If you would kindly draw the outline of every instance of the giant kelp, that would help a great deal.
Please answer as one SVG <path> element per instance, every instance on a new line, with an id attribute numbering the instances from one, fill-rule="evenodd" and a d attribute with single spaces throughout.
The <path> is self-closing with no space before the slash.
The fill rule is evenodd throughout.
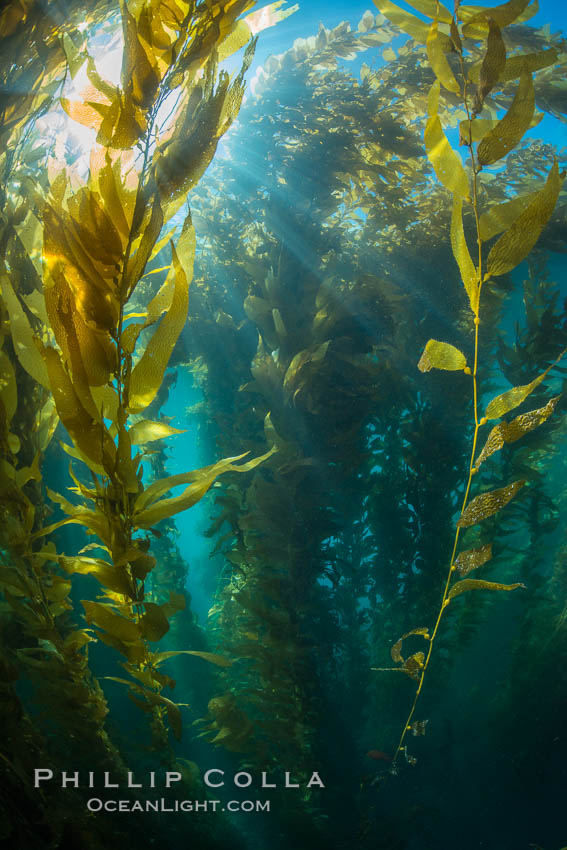
<path id="1" fill-rule="evenodd" d="M 480 394 L 478 379 L 481 292 L 494 278 L 509 273 L 529 255 L 554 210 L 564 176 L 554 161 L 543 186 L 527 195 L 518 195 L 482 211 L 480 197 L 481 171 L 500 160 L 516 147 L 533 122 L 536 97 L 532 73 L 557 61 L 557 51 L 508 57 L 502 29 L 518 20 L 529 4 L 520 2 L 480 11 L 456 4 L 453 16 L 438 4 L 425 38 L 429 62 L 436 76 L 428 98 L 428 117 L 425 129 L 425 147 L 439 182 L 452 194 L 451 245 L 473 316 L 474 344 L 470 367 L 464 354 L 452 344 L 429 339 L 417 367 L 424 373 L 434 369 L 464 372 L 472 378 L 474 427 L 468 477 L 456 527 L 449 569 L 433 630 L 423 627 L 408 631 L 392 646 L 391 657 L 398 667 L 418 683 L 416 695 L 393 758 L 394 763 L 402 750 L 411 764 L 416 762 L 404 744 L 407 733 L 424 734 L 424 722 L 413 719 L 441 621 L 452 599 L 474 590 L 510 591 L 523 586 L 520 582 L 510 584 L 465 577 L 492 558 L 492 543 L 473 538 L 471 548 L 462 549 L 461 531 L 474 526 L 503 509 L 527 483 L 522 477 L 493 490 L 484 490 L 471 498 L 472 481 L 484 461 L 507 444 L 513 443 L 548 420 L 559 398 L 553 398 L 544 406 L 493 426 L 480 452 L 480 429 L 490 421 L 501 419 L 521 405 L 537 389 L 564 354 L 559 352 L 551 364 L 531 381 L 499 394 L 486 405 L 484 416 L 479 416 Z M 467 116 L 460 128 L 460 142 L 469 149 L 471 174 L 465 171 L 459 156 L 450 145 L 439 118 L 439 103 L 442 89 L 460 96 Z M 500 83 L 519 78 L 515 95 L 503 118 L 482 120 L 485 99 Z M 463 224 L 463 206 L 470 203 L 474 216 L 478 251 L 471 257 Z M 423 24 L 391 4 L 382 2 L 382 12 L 423 34 Z M 468 39 L 486 41 L 486 50 L 481 64 L 468 64 Z M 402 656 L 403 640 L 417 634 L 427 642 L 427 652 L 417 651 L 407 657 Z M 446 58 L 449 52 L 457 53 L 458 64 L 455 70 Z M 450 37 L 439 31 L 439 23 L 450 24 Z"/>
<path id="2" fill-rule="evenodd" d="M 236 465 L 242 454 L 181 475 L 166 476 L 144 486 L 143 462 L 148 444 L 176 433 L 168 424 L 140 417 L 158 395 L 171 354 L 186 320 L 195 237 L 188 210 L 180 227 L 171 221 L 214 156 L 218 142 L 238 113 L 244 89 L 244 76 L 254 53 L 253 33 L 285 16 L 274 4 L 260 17 L 251 11 L 253 1 L 228 4 L 121 4 L 119 16 L 100 5 L 90 20 L 90 26 L 121 23 L 125 45 L 118 86 L 100 76 L 74 15 L 65 21 L 54 3 L 54 16 L 43 17 L 34 4 L 12 4 L 0 22 L 13 73 L 4 81 L 2 162 L 5 211 L 2 223 L 2 456 L 3 563 L 1 581 L 6 606 L 14 615 L 10 638 L 17 665 L 36 680 L 49 731 L 77 739 L 75 754 L 92 767 L 97 759 L 120 775 L 125 769 L 103 726 L 108 705 L 89 667 L 88 644 L 98 638 L 120 654 L 127 677 L 109 677 L 127 685 L 129 697 L 149 716 L 161 759 L 169 760 L 165 717 L 176 738 L 182 736 L 179 706 L 161 692 L 176 683 L 159 668 L 170 657 L 186 653 L 224 664 L 224 660 L 190 646 L 161 654 L 151 646 L 169 630 L 169 618 L 185 606 L 185 595 L 172 589 L 165 601 L 144 589 L 157 560 L 150 553 L 150 534 L 160 535 L 156 524 L 194 505 L 220 475 L 228 471 L 247 472 L 265 459 L 266 455 Z M 56 106 L 56 96 L 70 117 L 97 132 L 86 181 L 56 143 L 47 167 L 33 180 L 41 155 L 38 119 Z M 75 502 L 48 488 L 47 496 L 64 516 L 49 524 L 41 501 L 42 459 L 58 418 L 66 429 Z M 77 627 L 70 619 L 72 575 L 93 575 L 100 585 L 100 596 L 82 601 L 88 628 Z M 144 302 L 136 291 L 148 264 L 169 240 L 168 273 L 157 292 Z M 80 525 L 96 539 L 67 556 L 45 540 L 67 525 Z M 60 96 L 66 76 L 74 77 L 84 65 L 90 85 L 76 100 Z M 242 68 L 233 80 L 217 64 L 247 44 Z M 158 139 L 158 113 L 166 100 L 175 111 L 170 132 Z M 166 496 L 177 485 L 187 485 L 181 495 Z"/>

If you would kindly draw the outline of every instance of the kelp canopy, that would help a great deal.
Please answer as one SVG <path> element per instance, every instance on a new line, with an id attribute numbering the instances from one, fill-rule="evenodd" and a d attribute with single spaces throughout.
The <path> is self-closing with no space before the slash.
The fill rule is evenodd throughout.
<path id="1" fill-rule="evenodd" d="M 278 3 L 152 0 L 83 6 L 17 1 L 2 10 L 1 231 L 1 688 L 4 734 L 1 838 L 21 848 L 99 847 L 137 837 L 167 846 L 248 846 L 432 848 L 560 846 L 565 839 L 555 816 L 565 755 L 560 709 L 567 697 L 560 657 L 565 648 L 563 355 L 567 347 L 567 320 L 558 283 L 567 241 L 562 153 L 537 137 L 540 121 L 565 121 L 565 48 L 560 36 L 530 25 L 536 4 L 517 0 L 492 8 L 414 0 L 414 14 L 383 0 L 357 22 L 319 30 L 258 69 L 244 98 L 258 33 L 295 11 Z M 206 800 L 203 774 L 212 767 L 280 778 L 274 790 L 253 793 L 272 802 L 262 826 L 212 810 L 171 821 L 147 815 L 114 820 L 87 814 L 83 789 L 33 788 L 33 769 L 41 764 L 56 770 L 107 770 L 126 788 L 127 771 L 172 770 L 182 778 L 165 796 Z M 186 563 L 177 539 L 186 515 L 206 499 L 211 555 L 205 583 L 213 590 L 207 621 L 199 624 L 191 609 Z M 167 446 L 193 428 L 204 466 L 173 468 Z M 190 409 L 178 388 L 189 375 L 200 401 Z M 122 55 L 119 75 L 105 75 L 102 54 Z M 470 807 L 484 807 L 486 820 L 462 832 Z M 521 806 L 513 823 L 502 817 L 503 802 Z M 365 55 L 356 75 L 344 62 Z M 299 788 L 283 789 L 286 770 Z M 308 783 L 317 770 L 326 788 Z"/>

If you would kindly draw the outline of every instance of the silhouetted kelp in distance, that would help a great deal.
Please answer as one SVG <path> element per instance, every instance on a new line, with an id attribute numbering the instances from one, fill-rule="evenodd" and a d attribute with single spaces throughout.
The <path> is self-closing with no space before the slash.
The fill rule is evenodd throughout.
<path id="1" fill-rule="evenodd" d="M 480 453 L 478 449 L 480 429 L 490 421 L 500 419 L 523 403 L 564 355 L 565 350 L 540 374 L 526 385 L 517 386 L 490 400 L 483 416 L 479 416 L 480 388 L 477 380 L 479 363 L 480 304 L 482 289 L 496 277 L 509 273 L 529 255 L 554 210 L 564 177 L 555 160 L 543 187 L 527 195 L 519 195 L 481 212 L 480 177 L 484 167 L 497 163 L 517 146 L 534 121 L 535 99 L 533 72 L 556 63 L 559 54 L 554 50 L 508 57 L 501 30 L 522 18 L 530 0 L 520 0 L 485 10 L 464 6 L 457 1 L 452 15 L 438 2 L 425 10 L 434 21 L 428 26 L 386 0 L 374 0 L 382 12 L 418 40 L 425 40 L 429 63 L 437 77 L 429 93 L 425 141 L 427 155 L 441 184 L 452 194 L 451 245 L 474 319 L 474 356 L 470 367 L 464 354 L 453 345 L 430 338 L 417 366 L 423 373 L 435 369 L 464 372 L 472 378 L 474 426 L 468 476 L 456 528 L 448 573 L 434 626 L 414 628 L 402 636 L 391 648 L 392 661 L 401 666 L 392 669 L 402 671 L 418 683 L 415 697 L 394 754 L 391 772 L 397 772 L 396 761 L 402 751 L 410 765 L 417 763 L 404 744 L 407 734 L 424 735 L 426 721 L 413 720 L 442 617 L 453 598 L 473 590 L 509 591 L 526 586 L 520 583 L 508 584 L 464 577 L 488 562 L 492 556 L 492 544 L 473 539 L 474 547 L 458 552 L 461 531 L 474 526 L 503 509 L 526 483 L 522 478 L 497 489 L 482 492 L 470 499 L 473 478 L 486 458 L 543 424 L 551 415 L 560 397 L 554 397 L 544 406 L 493 426 Z M 460 143 L 469 149 L 472 176 L 467 173 L 444 132 L 439 115 L 441 89 L 460 97 L 467 116 L 460 124 Z M 516 94 L 505 115 L 499 120 L 480 118 L 486 97 L 499 85 L 519 78 Z M 463 224 L 463 204 L 471 205 L 478 252 L 472 259 Z M 488 42 L 482 63 L 467 64 L 469 39 Z M 418 635 L 428 642 L 427 652 L 418 651 L 405 658 L 402 654 L 403 640 Z M 483 246 L 501 233 L 487 253 Z M 440 23 L 450 25 L 449 36 L 440 30 Z M 453 65 L 446 56 L 457 54 Z"/>
<path id="2" fill-rule="evenodd" d="M 391 588 L 380 606 L 406 620 L 423 606 L 420 590 L 431 607 L 444 576 L 437 567 L 454 537 L 452 497 L 459 487 L 470 411 L 462 405 L 467 376 L 448 392 L 458 439 L 437 421 L 448 400 L 431 408 L 438 385 L 423 389 L 414 378 L 410 357 L 417 344 L 415 329 L 428 294 L 404 291 L 390 270 L 407 255 L 417 266 L 420 250 L 440 258 L 431 267 L 449 272 L 439 281 L 423 280 L 437 309 L 452 278 L 447 256 L 442 254 L 448 209 L 446 190 L 432 183 L 419 159 L 420 126 L 411 123 L 434 74 L 415 65 L 415 47 L 378 72 L 363 69 L 363 87 L 333 67 L 333 47 L 350 54 L 375 23 L 366 15 L 357 33 L 324 30 L 277 59 L 270 59 L 255 88 L 260 99 L 242 135 L 231 139 L 232 161 L 249 163 L 242 172 L 229 161 L 217 161 L 194 201 L 195 218 L 205 234 L 190 319 L 189 354 L 198 358 L 208 417 L 224 454 L 236 437 L 248 447 L 264 439 L 265 427 L 281 449 L 257 474 L 246 494 L 221 486 L 217 500 L 220 509 L 210 534 L 221 532 L 214 552 L 224 551 L 227 563 L 209 619 L 217 626 L 219 650 L 241 660 L 226 672 L 227 690 L 209 706 L 208 731 L 214 742 L 253 760 L 302 763 L 336 752 L 317 699 L 331 685 L 347 700 L 342 652 L 356 660 L 358 715 L 367 719 L 361 662 L 366 650 L 368 611 L 345 603 L 350 590 L 360 600 L 385 580 L 379 555 L 370 563 L 371 544 L 383 552 L 389 522 L 392 537 Z M 384 462 L 408 458 L 399 490 L 404 508 L 414 497 L 403 493 L 405 481 L 418 493 L 408 517 L 407 551 L 400 552 L 398 508 L 386 470 L 376 471 L 381 425 L 384 433 Z M 497 330 L 509 281 L 496 279 L 483 292 L 483 352 L 479 364 L 485 379 L 492 368 L 488 336 Z M 365 527 L 373 492 L 372 481 L 379 479 L 385 495 L 379 506 L 384 533 L 373 541 Z M 525 183 L 530 161 L 540 167 L 541 150 L 516 159 L 513 185 Z M 355 388 L 364 376 L 371 378 L 367 393 L 355 403 L 343 395 L 345 384 Z M 506 198 L 503 181 L 492 181 L 485 190 L 494 206 Z M 540 37 L 512 28 L 505 37 L 520 47 Z M 495 92 L 490 105 L 511 103 L 514 82 Z M 379 251 L 393 258 L 385 266 L 385 281 L 372 272 Z M 474 323 L 463 310 L 455 333 L 462 339 Z M 392 102 L 392 91 L 408 79 L 407 100 Z M 355 361 L 351 351 L 361 335 L 368 345 Z M 408 466 L 422 464 L 429 476 L 407 475 Z M 395 159 L 396 144 L 407 146 L 409 161 Z M 450 303 L 438 326 L 454 324 Z M 471 43 L 480 67 L 485 46 Z M 361 241 L 375 228 L 370 250 Z M 402 563 L 404 570 L 403 598 L 398 602 Z M 421 576 L 412 574 L 418 552 Z M 322 166 L 314 173 L 310 165 L 317 156 Z M 375 634 L 383 637 L 384 625 L 377 620 Z M 423 519 L 430 530 L 430 541 L 424 540 Z M 349 429 L 339 415 L 353 416 Z M 327 513 L 321 511 L 321 484 Z M 368 422 L 377 425 L 369 440 Z"/>

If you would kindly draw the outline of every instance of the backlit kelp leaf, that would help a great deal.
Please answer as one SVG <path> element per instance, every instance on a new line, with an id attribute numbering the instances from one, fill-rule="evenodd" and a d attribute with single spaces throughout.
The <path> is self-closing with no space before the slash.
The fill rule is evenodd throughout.
<path id="1" fill-rule="evenodd" d="M 533 118 L 535 106 L 535 93 L 531 72 L 522 72 L 516 93 L 508 111 L 496 125 L 480 142 L 477 149 L 478 162 L 482 165 L 493 164 L 503 157 L 517 145 L 530 126 Z"/>
<path id="2" fill-rule="evenodd" d="M 72 523 L 83 525 L 90 531 L 98 536 L 103 542 L 108 541 L 110 534 L 110 528 L 107 516 L 101 510 L 92 510 L 82 505 L 75 505 L 70 502 L 60 494 L 55 492 L 48 488 L 47 493 L 50 499 L 61 507 L 64 512 L 68 515 L 69 519 L 60 521 L 51 526 L 33 534 L 33 536 L 46 536 L 57 527 Z"/>
<path id="3" fill-rule="evenodd" d="M 547 369 L 528 384 L 515 387 L 496 397 L 489 403 L 484 414 L 486 419 L 495 419 L 504 415 L 518 406 L 540 385 L 551 370 L 563 357 L 567 352 L 566 348 Z"/>
<path id="4" fill-rule="evenodd" d="M 475 462 L 477 469 L 484 460 L 502 448 L 505 443 L 513 443 L 529 432 L 533 430 L 546 421 L 553 411 L 560 397 L 556 396 L 549 401 L 544 407 L 522 414 L 509 423 L 503 422 L 492 429 L 482 450 Z"/>
<path id="5" fill-rule="evenodd" d="M 421 677 L 421 673 L 424 667 L 425 655 L 423 652 L 417 652 L 405 660 L 402 668 L 403 672 L 407 673 L 412 679 L 419 682 Z"/>
<path id="6" fill-rule="evenodd" d="M 428 103 L 428 118 L 424 135 L 427 154 L 430 161 L 440 182 L 452 193 L 466 199 L 469 195 L 469 181 L 459 156 L 452 148 L 443 130 L 438 114 L 438 109 L 440 86 L 438 79 L 431 88 Z"/>
<path id="7" fill-rule="evenodd" d="M 559 52 L 557 48 L 552 48 L 534 53 L 517 56 L 513 56 L 507 59 L 506 63 L 499 76 L 499 82 L 507 82 L 520 77 L 523 72 L 532 73 L 550 66 L 556 62 L 559 56 Z"/>
<path id="8" fill-rule="evenodd" d="M 469 527 L 478 523 L 490 516 L 496 513 L 504 507 L 514 498 L 516 494 L 525 484 L 525 480 L 518 480 L 505 487 L 481 494 L 475 497 L 466 507 L 456 525 L 461 528 Z"/>
<path id="9" fill-rule="evenodd" d="M 459 143 L 462 145 L 469 145 L 473 142 L 478 142 L 497 124 L 496 120 L 490 119 L 485 119 L 476 118 L 469 120 L 467 119 L 459 123 Z"/>
<path id="10" fill-rule="evenodd" d="M 286 372 L 284 379 L 284 389 L 289 393 L 293 390 L 299 374 L 303 367 L 308 364 L 321 362 L 325 357 L 330 344 L 328 340 L 319 345 L 314 345 L 300 352 L 294 356 Z"/>
<path id="11" fill-rule="evenodd" d="M 138 29 L 136 20 L 130 12 L 126 0 L 120 0 L 120 8 L 124 39 L 124 48 L 121 75 L 122 88 L 138 107 L 146 110 L 152 103 L 160 81 L 156 68 L 156 61 L 154 56 L 146 51 L 138 35 Z"/>
<path id="12" fill-rule="evenodd" d="M 457 12 L 459 19 L 466 22 L 463 27 L 463 34 L 468 37 L 477 38 L 488 38 L 489 27 L 488 23 L 490 18 L 501 28 L 508 26 L 518 19 L 521 14 L 526 10 L 531 0 L 508 0 L 510 1 L 498 6 L 479 9 L 479 7 L 459 6 Z"/>
<path id="13" fill-rule="evenodd" d="M 391 648 L 391 656 L 394 662 L 399 663 L 403 663 L 404 659 L 401 653 L 402 644 L 405 639 L 413 635 L 423 636 L 426 640 L 430 639 L 428 627 L 419 627 L 404 634 Z"/>
<path id="14" fill-rule="evenodd" d="M 36 381 L 49 390 L 50 384 L 46 365 L 34 342 L 34 333 L 28 319 L 7 275 L 0 275 L 0 291 L 10 319 L 10 332 L 15 353 L 23 369 Z"/>
<path id="15" fill-rule="evenodd" d="M 181 650 L 179 651 L 168 651 L 156 653 L 153 657 L 154 664 L 159 665 L 164 661 L 180 655 L 190 655 L 202 658 L 218 666 L 225 667 L 230 667 L 233 665 L 233 661 L 225 656 L 214 653 L 203 651 L 195 651 Z"/>
<path id="16" fill-rule="evenodd" d="M 459 572 L 463 576 L 483 565 L 489 561 L 492 557 L 492 544 L 487 544 L 477 548 L 463 551 L 457 556 L 454 562 L 454 566 Z"/>
<path id="17" fill-rule="evenodd" d="M 539 190 L 495 205 L 480 216 L 479 223 L 479 234 L 482 241 L 487 241 L 498 234 L 510 227 L 524 210 L 530 205 L 539 194 Z"/>
<path id="18" fill-rule="evenodd" d="M 130 441 L 132 445 L 143 445 L 152 441 L 164 439 L 172 435 L 177 434 L 186 433 L 186 429 L 176 429 L 164 422 L 156 422 L 148 420 L 140 420 L 133 425 L 129 430 Z"/>
<path id="19" fill-rule="evenodd" d="M 479 273 L 470 255 L 464 233 L 462 217 L 462 199 L 454 195 L 451 228 L 451 244 L 454 256 L 458 264 L 464 286 L 468 296 L 471 309 L 476 317 L 479 307 Z"/>
<path id="20" fill-rule="evenodd" d="M 118 614 L 112 606 L 102 603 L 95 602 L 88 600 L 80 600 L 85 610 L 85 618 L 89 624 L 93 624 L 112 636 L 125 643 L 136 643 L 140 641 L 141 635 L 140 629 L 134 621 L 126 618 Z"/>
<path id="21" fill-rule="evenodd" d="M 140 359 L 133 369 L 128 390 L 128 409 L 132 412 L 139 412 L 149 405 L 154 398 L 160 386 L 169 360 L 187 318 L 189 284 L 192 278 L 192 267 L 195 245 L 195 234 L 193 226 L 189 224 L 180 238 L 179 248 L 184 260 L 184 268 L 181 264 L 175 248 L 172 244 L 172 268 L 169 273 L 174 277 L 174 293 L 170 308 L 161 321 L 147 345 Z"/>
<path id="22" fill-rule="evenodd" d="M 427 343 L 418 365 L 419 370 L 423 372 L 427 372 L 434 368 L 452 371 L 464 370 L 467 366 L 466 359 L 464 355 L 461 351 L 451 344 L 431 339 Z"/>
<path id="23" fill-rule="evenodd" d="M 500 590 L 507 591 L 511 591 L 518 588 L 525 588 L 525 585 L 521 583 L 505 584 L 481 580 L 469 579 L 465 579 L 454 584 L 449 591 L 446 602 L 465 592 L 473 590 L 489 590 L 496 591 Z"/>
<path id="24" fill-rule="evenodd" d="M 266 454 L 239 466 L 232 465 L 230 460 L 221 461 L 208 468 L 190 473 L 185 476 L 171 476 L 168 480 L 189 478 L 194 481 L 180 496 L 160 500 L 141 510 L 139 506 L 148 500 L 148 492 L 153 485 L 141 494 L 135 504 L 133 519 L 134 526 L 138 528 L 150 528 L 163 519 L 190 508 L 200 500 L 210 488 L 218 476 L 226 472 L 246 472 L 252 469 L 269 457 L 274 452 L 273 448 Z M 156 488 L 151 495 L 155 498 Z M 175 484 L 169 484 L 168 489 Z M 184 483 L 180 480 L 176 483 Z"/>
<path id="25" fill-rule="evenodd" d="M 513 269 L 527 257 L 536 243 L 544 227 L 547 223 L 555 207 L 559 193 L 565 174 L 559 172 L 556 160 L 550 171 L 544 187 L 537 193 L 532 201 L 513 223 L 509 230 L 502 235 L 491 249 L 487 259 L 487 277 L 505 274 Z"/>
<path id="26" fill-rule="evenodd" d="M 6 418 L 6 425 L 9 425 L 17 409 L 18 398 L 16 380 L 14 368 L 7 354 L 2 350 L 0 350 L 0 397 L 3 405 Z"/>
<path id="27" fill-rule="evenodd" d="M 168 619 L 160 605 L 154 603 L 144 602 L 144 613 L 141 617 L 138 622 L 142 635 L 146 639 L 150 641 L 158 641 L 168 632 L 170 627 Z"/>
<path id="28" fill-rule="evenodd" d="M 408 4 L 414 9 L 424 15 L 432 19 L 436 18 L 440 23 L 450 24 L 452 20 L 452 15 L 448 9 L 442 4 L 436 0 L 409 0 Z"/>
<path id="29" fill-rule="evenodd" d="M 101 559 L 82 556 L 57 556 L 57 561 L 66 572 L 95 576 L 102 586 L 125 596 L 131 596 L 133 589 L 132 582 L 126 570 Z"/>
<path id="30" fill-rule="evenodd" d="M 489 26 L 489 30 L 487 42 L 487 50 L 481 65 L 479 77 L 479 82 L 476 95 L 474 112 L 478 114 L 482 109 L 485 98 L 490 92 L 498 80 L 506 61 L 506 50 L 499 26 L 494 19 L 490 18 L 488 22 Z"/>
<path id="31" fill-rule="evenodd" d="M 59 416 L 76 446 L 91 460 L 106 467 L 112 468 L 116 449 L 113 442 L 103 422 L 93 417 L 83 404 L 83 399 L 77 392 L 74 384 L 63 366 L 59 352 L 54 349 L 41 346 L 41 354 L 47 367 L 50 384 Z"/>
<path id="32" fill-rule="evenodd" d="M 378 7 L 379 11 L 392 23 L 419 43 L 426 44 L 429 29 L 428 25 L 420 19 L 404 10 L 388 0 L 374 0 L 374 4 Z"/>
<path id="33" fill-rule="evenodd" d="M 426 46 L 429 62 L 439 82 L 448 90 L 455 93 L 460 93 L 460 87 L 447 60 L 444 50 L 446 46 L 446 40 L 443 42 L 439 36 L 438 21 L 434 20 L 431 25 L 427 37 Z"/>

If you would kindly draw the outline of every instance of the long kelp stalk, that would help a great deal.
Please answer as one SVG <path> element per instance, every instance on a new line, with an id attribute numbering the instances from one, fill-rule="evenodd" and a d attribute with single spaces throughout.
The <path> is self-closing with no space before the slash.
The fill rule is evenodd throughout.
<path id="1" fill-rule="evenodd" d="M 473 480 L 483 462 L 502 447 L 517 440 L 546 421 L 553 411 L 558 398 L 551 399 L 548 404 L 493 427 L 481 451 L 477 454 L 480 430 L 491 420 L 499 419 L 520 405 L 539 386 L 561 356 L 527 385 L 515 387 L 494 398 L 487 406 L 483 416 L 479 416 L 481 389 L 478 383 L 481 290 L 495 277 L 509 273 L 528 256 L 553 212 L 564 176 L 554 162 L 544 186 L 531 193 L 480 211 L 480 176 L 484 167 L 498 162 L 517 146 L 534 121 L 535 98 L 533 72 L 557 61 L 555 50 L 508 58 L 501 29 L 519 20 L 528 2 L 510 3 L 483 11 L 456 3 L 453 16 L 438 2 L 431 15 L 434 19 L 425 32 L 423 23 L 397 8 L 403 28 L 426 43 L 427 56 L 436 78 L 429 95 L 425 140 L 427 155 L 439 180 L 452 195 L 451 245 L 473 316 L 474 352 L 471 368 L 464 354 L 452 344 L 430 339 L 417 366 L 423 373 L 435 369 L 465 372 L 472 380 L 474 426 L 467 479 L 455 532 L 449 568 L 433 630 L 423 627 L 409 631 L 393 645 L 391 655 L 398 668 L 417 682 L 417 690 L 393 758 L 394 765 L 402 750 L 411 764 L 415 761 L 404 745 L 407 733 L 424 734 L 426 722 L 413 720 L 443 616 L 452 600 L 463 593 L 478 589 L 511 591 L 523 585 L 464 578 L 492 558 L 491 542 L 458 552 L 463 531 L 502 510 L 527 482 L 521 479 L 470 498 Z M 472 179 L 446 137 L 440 118 L 440 98 L 442 89 L 459 98 L 468 117 L 460 125 L 460 141 L 469 150 Z M 497 87 L 519 78 L 515 95 L 501 121 L 477 118 L 483 111 L 485 98 Z M 463 220 L 463 204 L 471 207 L 478 250 L 476 263 L 470 255 Z M 465 66 L 467 39 L 487 41 L 483 62 Z M 401 642 L 415 634 L 428 642 L 427 652 L 417 652 L 404 659 Z M 396 7 L 377 1 L 380 10 L 394 19 Z M 456 72 L 446 56 L 452 52 L 459 58 Z M 498 234 L 502 234 L 486 253 L 485 244 Z M 445 34 L 440 27 L 448 24 L 450 35 Z"/>

